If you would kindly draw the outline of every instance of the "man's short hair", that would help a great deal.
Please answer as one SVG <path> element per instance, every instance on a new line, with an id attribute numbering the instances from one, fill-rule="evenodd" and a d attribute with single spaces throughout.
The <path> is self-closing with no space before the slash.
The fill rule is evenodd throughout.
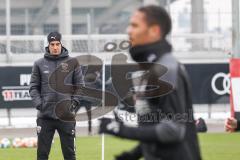
<path id="1" fill-rule="evenodd" d="M 139 8 L 138 11 L 139 11 L 145 14 L 146 18 L 146 21 L 149 26 L 154 25 L 159 25 L 161 29 L 163 38 L 165 38 L 167 34 L 169 34 L 171 30 L 172 26 L 171 19 L 169 15 L 166 10 L 162 7 L 153 5 L 148 5 L 150 6 L 144 6 Z"/>

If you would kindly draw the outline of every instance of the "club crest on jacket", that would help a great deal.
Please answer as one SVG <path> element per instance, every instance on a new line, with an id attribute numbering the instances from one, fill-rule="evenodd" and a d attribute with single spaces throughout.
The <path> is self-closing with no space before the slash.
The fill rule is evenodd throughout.
<path id="1" fill-rule="evenodd" d="M 62 63 L 60 64 L 61 66 L 61 72 L 69 72 L 69 65 L 66 63 Z"/>

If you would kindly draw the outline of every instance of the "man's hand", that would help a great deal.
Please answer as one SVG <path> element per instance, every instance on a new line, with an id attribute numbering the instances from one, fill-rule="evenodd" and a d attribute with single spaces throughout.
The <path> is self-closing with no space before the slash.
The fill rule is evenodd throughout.
<path id="1" fill-rule="evenodd" d="M 72 114 L 76 114 L 77 110 L 78 102 L 76 100 L 72 100 L 71 103 L 70 109 L 69 109 Z"/>
<path id="2" fill-rule="evenodd" d="M 42 103 L 40 104 L 35 108 L 40 111 L 42 110 Z"/>
<path id="3" fill-rule="evenodd" d="M 124 152 L 119 155 L 115 156 L 115 160 L 138 160 L 139 158 L 135 155 L 129 152 Z"/>
<path id="4" fill-rule="evenodd" d="M 225 122 L 225 131 L 230 132 L 234 132 L 236 130 L 237 126 L 237 120 L 235 118 L 231 117 L 229 119 L 228 117 L 226 121 Z"/>
<path id="5" fill-rule="evenodd" d="M 108 118 L 101 118 L 100 120 L 99 118 L 100 124 L 99 131 L 100 135 L 101 133 L 105 133 L 114 135 L 118 135 L 120 131 L 122 124 L 112 119 Z"/>

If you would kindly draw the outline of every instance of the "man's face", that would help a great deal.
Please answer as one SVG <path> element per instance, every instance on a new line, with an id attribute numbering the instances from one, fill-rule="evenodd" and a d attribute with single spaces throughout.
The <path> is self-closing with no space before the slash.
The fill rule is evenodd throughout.
<path id="1" fill-rule="evenodd" d="M 49 43 L 49 50 L 51 55 L 59 55 L 61 52 L 62 47 L 60 42 L 58 41 L 53 41 Z"/>
<path id="2" fill-rule="evenodd" d="M 158 33 L 156 29 L 156 25 L 152 26 L 149 26 L 146 21 L 146 17 L 144 13 L 136 10 L 130 19 L 129 25 L 127 29 L 127 34 L 128 32 L 130 42 L 132 47 L 140 45 L 148 44 L 160 39 L 159 33 Z M 159 26 L 158 29 L 159 31 Z"/>

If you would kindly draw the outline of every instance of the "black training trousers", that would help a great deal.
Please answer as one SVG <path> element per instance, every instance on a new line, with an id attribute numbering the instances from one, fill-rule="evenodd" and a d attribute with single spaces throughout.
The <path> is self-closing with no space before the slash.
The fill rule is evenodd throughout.
<path id="1" fill-rule="evenodd" d="M 76 160 L 75 151 L 75 128 L 76 122 L 66 122 L 58 120 L 50 119 L 46 119 L 38 118 L 37 121 L 37 132 L 38 136 L 37 155 L 37 160 L 48 160 L 48 157 L 50 152 L 52 141 L 54 136 L 55 130 L 57 130 L 60 137 L 62 151 L 64 158 L 64 160 Z"/>

